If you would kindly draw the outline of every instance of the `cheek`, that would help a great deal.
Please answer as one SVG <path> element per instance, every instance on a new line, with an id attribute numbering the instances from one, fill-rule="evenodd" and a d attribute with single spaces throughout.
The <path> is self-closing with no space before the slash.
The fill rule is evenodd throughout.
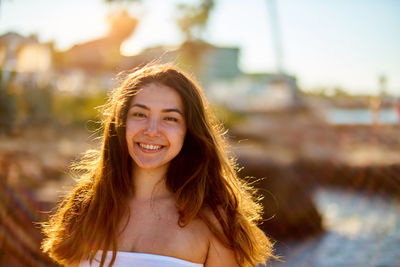
<path id="1" fill-rule="evenodd" d="M 135 133 L 134 131 L 134 127 L 132 127 L 132 124 L 127 123 L 125 131 L 125 136 L 127 145 L 129 146 L 131 145 L 133 141 L 132 142 Z"/>
<path id="2" fill-rule="evenodd" d="M 177 140 L 179 140 L 179 143 L 182 148 L 185 139 L 186 133 L 186 129 L 183 129 L 185 130 L 180 131 L 177 136 Z"/>
<path id="3" fill-rule="evenodd" d="M 134 121 L 128 120 L 126 123 L 126 134 L 127 138 L 129 135 L 130 137 L 134 136 L 135 132 L 135 130 L 136 132 L 138 128 L 138 124 L 137 126 Z"/>

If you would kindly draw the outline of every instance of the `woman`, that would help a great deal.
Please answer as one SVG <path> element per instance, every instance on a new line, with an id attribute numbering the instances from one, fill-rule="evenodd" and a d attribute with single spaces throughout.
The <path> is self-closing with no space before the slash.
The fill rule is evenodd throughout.
<path id="1" fill-rule="evenodd" d="M 201 90 L 186 74 L 175 68 L 165 64 L 140 68 L 127 76 L 121 85 L 109 99 L 105 115 L 102 149 L 97 153 L 88 153 L 78 167 L 80 178 L 76 186 L 60 205 L 56 213 L 44 227 L 46 238 L 42 245 L 44 251 L 61 264 L 87 266 L 109 265 L 120 266 L 211 266 L 247 266 L 265 262 L 272 254 L 272 244 L 256 224 L 260 217 L 261 208 L 254 200 L 253 191 L 238 179 L 232 162 L 228 160 L 220 127 L 212 115 Z"/>

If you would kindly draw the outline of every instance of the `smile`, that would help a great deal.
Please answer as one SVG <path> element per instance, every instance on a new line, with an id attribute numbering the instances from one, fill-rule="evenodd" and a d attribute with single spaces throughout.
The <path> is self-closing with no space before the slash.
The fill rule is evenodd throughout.
<path id="1" fill-rule="evenodd" d="M 144 149 L 154 151 L 160 150 L 163 146 L 159 145 L 154 145 L 142 143 L 138 143 L 139 146 Z"/>

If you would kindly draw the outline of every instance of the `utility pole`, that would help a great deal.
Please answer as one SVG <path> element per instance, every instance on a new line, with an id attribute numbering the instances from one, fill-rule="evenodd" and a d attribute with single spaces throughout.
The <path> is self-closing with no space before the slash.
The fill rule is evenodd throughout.
<path id="1" fill-rule="evenodd" d="M 272 32 L 272 37 L 274 45 L 274 50 L 276 65 L 276 69 L 279 74 L 283 74 L 284 73 L 283 66 L 283 55 L 280 31 L 278 13 L 277 9 L 276 0 L 267 0 L 267 4 L 270 17 L 271 28 Z"/>

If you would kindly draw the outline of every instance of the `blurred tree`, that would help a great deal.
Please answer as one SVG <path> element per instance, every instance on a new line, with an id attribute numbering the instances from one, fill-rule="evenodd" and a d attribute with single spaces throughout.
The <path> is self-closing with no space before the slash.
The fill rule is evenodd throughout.
<path id="1" fill-rule="evenodd" d="M 109 31 L 108 36 L 119 41 L 124 40 L 130 36 L 131 36 L 135 29 L 138 22 L 139 21 L 135 18 L 131 17 L 127 11 L 126 10 L 122 10 L 122 11 L 115 13 L 109 14 L 107 18 L 109 25 Z"/>
<path id="2" fill-rule="evenodd" d="M 194 3 L 180 3 L 177 5 L 178 13 L 176 22 L 180 30 L 184 36 L 184 41 L 180 49 L 181 53 L 179 57 L 183 68 L 188 68 L 198 74 L 200 74 L 203 56 L 209 45 L 202 40 L 202 36 L 206 28 L 210 13 L 214 6 L 214 0 L 200 0 Z M 145 1 L 137 0 L 103 0 L 108 3 L 134 3 L 132 2 L 140 3 Z"/>
<path id="3" fill-rule="evenodd" d="M 180 49 L 181 53 L 180 58 L 183 64 L 182 67 L 189 69 L 198 75 L 202 72 L 203 57 L 210 45 L 202 40 L 202 36 L 206 28 L 210 13 L 214 6 L 214 0 L 200 0 L 199 4 L 185 4 L 181 3 L 177 5 L 179 13 L 177 17 L 177 24 L 184 36 L 185 40 Z"/>
<path id="4" fill-rule="evenodd" d="M 379 94 L 383 97 L 385 97 L 389 95 L 387 92 L 387 78 L 385 74 L 381 74 L 379 77 Z"/>
<path id="5" fill-rule="evenodd" d="M 4 132 L 8 133 L 12 131 L 16 117 L 17 112 L 16 103 L 16 99 L 15 94 L 13 88 L 15 79 L 17 74 L 15 71 L 9 72 L 4 71 L 0 67 L 0 133 Z"/>
<path id="6" fill-rule="evenodd" d="M 71 67 L 83 69 L 89 72 L 96 73 L 113 70 L 114 70 L 121 60 L 120 48 L 122 43 L 133 34 L 138 24 L 138 20 L 136 17 L 132 17 L 126 9 L 126 7 L 121 7 L 108 15 L 109 31 L 104 37 L 79 44 L 77 44 L 68 50 L 61 53 L 55 57 L 56 63 L 59 64 L 60 68 L 71 68 Z"/>
<path id="7" fill-rule="evenodd" d="M 180 3 L 178 7 L 181 13 L 177 21 L 179 27 L 184 34 L 186 41 L 192 41 L 201 39 L 201 36 L 205 29 L 209 16 L 210 12 L 214 6 L 214 0 L 201 0 L 197 5 Z M 123 3 L 138 2 L 142 2 L 142 0 L 104 0 L 105 2 L 110 3 Z"/>
<path id="8" fill-rule="evenodd" d="M 336 87 L 334 88 L 333 89 L 333 96 L 336 97 L 346 97 L 344 98 L 350 97 L 349 93 L 344 89 L 343 89 L 340 87 Z"/>
<path id="9" fill-rule="evenodd" d="M 178 8 L 181 13 L 177 20 L 179 28 L 185 36 L 185 41 L 191 42 L 200 40 L 207 24 L 208 19 L 211 11 L 214 6 L 214 0 L 201 0 L 198 5 L 188 4 L 178 4 Z"/>

